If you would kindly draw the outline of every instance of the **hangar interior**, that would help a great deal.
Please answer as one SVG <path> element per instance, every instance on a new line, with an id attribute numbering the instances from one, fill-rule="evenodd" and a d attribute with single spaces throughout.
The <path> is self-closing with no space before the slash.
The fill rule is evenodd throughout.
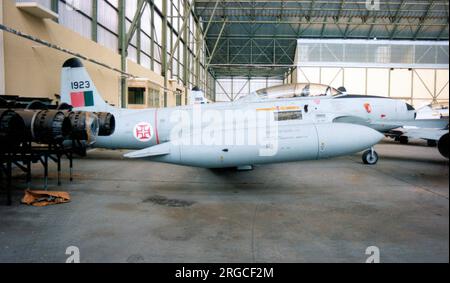
<path id="1" fill-rule="evenodd" d="M 23 174 L 16 172 L 13 181 L 13 206 L 0 206 L 0 262 L 64 262 L 67 258 L 66 247 L 79 246 L 83 262 L 365 262 L 367 246 L 380 247 L 383 262 L 449 262 L 448 160 L 423 141 L 407 145 L 386 141 L 376 146 L 384 161 L 375 167 L 363 167 L 357 154 L 321 162 L 312 161 L 261 166 L 250 172 L 183 167 L 123 158 L 126 151 L 95 149 L 85 158 L 75 159 L 73 182 L 55 186 L 60 179 L 72 179 L 72 173 L 56 171 L 57 165 L 51 163 L 49 179 L 44 182 L 40 172 L 32 182 L 23 183 Z M 191 89 L 198 85 L 211 103 L 236 101 L 260 89 L 284 84 L 317 83 L 346 88 L 348 94 L 375 95 L 403 100 L 417 108 L 430 103 L 449 104 L 449 0 L 382 0 L 378 8 L 363 0 L 0 0 L 0 25 L 9 29 L 0 28 L 0 95 L 31 99 L 45 99 L 56 102 L 60 99 L 61 66 L 69 58 L 78 53 L 101 94 L 108 103 L 121 108 L 154 109 L 189 105 Z M 34 188 L 46 188 L 69 191 L 73 198 L 72 203 L 41 210 L 19 205 L 23 193 L 30 185 Z M 68 168 L 69 160 L 63 160 L 63 168 Z"/>
<path id="2" fill-rule="evenodd" d="M 383 9 L 367 9 L 365 1 L 218 1 L 148 0 L 111 1 L 105 0 L 69 1 L 47 0 L 32 1 L 22 0 L 2 0 L 2 23 L 12 28 L 99 61 L 111 67 L 126 71 L 129 76 L 124 78 L 119 73 L 91 64 L 87 68 L 110 104 L 132 108 L 177 106 L 187 104 L 187 92 L 194 86 L 200 86 L 210 101 L 226 101 L 235 100 L 258 89 L 285 83 L 308 82 L 330 84 L 336 87 L 344 86 L 351 93 L 390 96 L 405 99 L 418 106 L 431 102 L 448 102 L 448 12 L 448 1 L 390 1 L 383 4 Z M 59 91 L 60 61 L 49 64 L 47 58 L 64 58 L 64 54 L 8 33 L 0 32 L 2 59 L 0 66 L 0 94 L 55 98 Z M 28 83 L 13 79 L 27 74 Z M 44 65 L 49 72 L 39 71 Z"/>
<path id="3" fill-rule="evenodd" d="M 108 102 L 114 105 L 133 108 L 174 106 L 186 104 L 186 91 L 194 86 L 200 86 L 210 98 L 214 92 L 214 79 L 205 66 L 205 42 L 200 24 L 190 1 L 113 1 L 103 0 L 69 1 L 46 0 L 34 1 L 17 0 L 2 1 L 2 24 L 90 58 L 94 58 L 110 67 L 125 71 L 130 75 L 122 78 L 121 74 L 93 64 L 87 66 L 100 91 Z M 66 54 L 53 49 L 45 48 L 31 41 L 2 32 L 2 51 L 6 60 L 2 66 L 2 76 L 5 80 L 0 89 L 2 94 L 54 98 L 59 92 L 59 73 Z M 28 83 L 13 79 L 24 75 L 28 76 Z M 61 62 L 47 58 L 59 58 Z M 44 66 L 48 72 L 40 72 Z"/>

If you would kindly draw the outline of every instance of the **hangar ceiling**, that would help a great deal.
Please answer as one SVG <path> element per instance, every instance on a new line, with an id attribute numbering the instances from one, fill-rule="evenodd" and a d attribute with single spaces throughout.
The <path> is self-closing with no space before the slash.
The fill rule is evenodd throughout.
<path id="1" fill-rule="evenodd" d="M 195 0 L 195 11 L 201 22 L 206 33 L 206 43 L 208 47 L 207 64 L 216 78 L 233 76 L 250 77 L 283 77 L 294 61 L 297 38 L 339 38 L 427 40 L 448 40 L 449 0 L 380 0 L 380 10 L 367 10 L 366 0 L 280 0 L 276 1 L 262 0 Z"/>

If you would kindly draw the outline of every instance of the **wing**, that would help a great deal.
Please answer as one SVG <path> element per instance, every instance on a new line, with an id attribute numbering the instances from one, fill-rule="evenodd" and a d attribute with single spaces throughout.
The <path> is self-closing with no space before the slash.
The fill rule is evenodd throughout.
<path id="1" fill-rule="evenodd" d="M 169 142 L 158 145 L 149 147 L 142 150 L 132 152 L 124 155 L 125 158 L 130 158 L 135 159 L 140 158 L 153 157 L 166 155 L 170 154 L 170 144 Z"/>
<path id="2" fill-rule="evenodd" d="M 402 129 L 399 131 L 403 132 L 403 136 L 407 136 L 408 138 L 415 139 L 433 140 L 438 141 L 441 137 L 447 133 L 448 133 L 448 130 L 444 130 L 428 128 L 421 128 L 417 129 Z"/>
<path id="3" fill-rule="evenodd" d="M 429 129 L 444 129 L 448 127 L 448 123 L 449 123 L 448 119 L 425 119 L 423 120 L 405 121 L 402 125 L 403 128 L 411 127 Z"/>
<path id="4" fill-rule="evenodd" d="M 370 127 L 379 130 L 384 129 L 389 130 L 387 129 L 406 128 L 416 128 L 437 129 L 441 130 L 447 128 L 449 123 L 448 119 L 438 119 L 416 120 L 411 121 L 409 120 L 392 120 L 382 121 L 384 120 L 370 121 L 359 117 L 353 116 L 341 116 L 334 119 L 333 122 L 340 123 L 347 123 L 358 124 Z"/>
<path id="5" fill-rule="evenodd" d="M 336 118 L 332 121 L 335 123 L 345 123 L 356 124 L 366 126 L 379 131 L 381 132 L 385 132 L 394 129 L 402 127 L 405 123 L 404 121 L 372 121 L 355 116 L 341 116 Z"/>

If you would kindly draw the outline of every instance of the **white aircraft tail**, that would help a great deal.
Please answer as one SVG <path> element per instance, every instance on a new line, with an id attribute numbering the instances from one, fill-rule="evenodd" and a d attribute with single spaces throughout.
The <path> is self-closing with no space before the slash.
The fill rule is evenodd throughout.
<path id="1" fill-rule="evenodd" d="M 191 90 L 190 95 L 190 105 L 207 104 L 208 102 L 208 101 L 205 96 L 203 91 L 202 91 L 197 87 L 195 87 Z"/>
<path id="2" fill-rule="evenodd" d="M 96 112 L 114 112 L 115 108 L 106 103 L 101 96 L 95 86 L 86 69 L 78 58 L 71 58 L 64 63 L 61 75 L 61 103 L 66 103 L 73 106 L 77 110 Z"/>

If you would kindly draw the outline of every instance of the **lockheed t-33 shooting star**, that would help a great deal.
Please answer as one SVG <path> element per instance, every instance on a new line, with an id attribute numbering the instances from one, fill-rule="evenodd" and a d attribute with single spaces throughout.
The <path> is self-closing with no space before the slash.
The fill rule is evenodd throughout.
<path id="1" fill-rule="evenodd" d="M 314 84 L 300 84 L 288 87 L 282 86 L 277 89 L 263 90 L 243 100 L 227 103 L 201 104 L 169 108 L 137 110 L 115 108 L 106 103 L 102 98 L 82 63 L 79 59 L 74 58 L 66 61 L 63 66 L 61 81 L 61 92 L 62 102 L 70 104 L 76 109 L 95 112 L 106 111 L 115 115 L 117 128 L 111 137 L 98 137 L 94 146 L 100 148 L 137 150 L 124 155 L 128 158 L 146 158 L 153 161 L 206 168 L 251 168 L 252 165 L 307 160 L 325 159 L 364 151 L 363 160 L 365 164 L 376 164 L 379 156 L 372 147 L 385 137 L 379 131 L 385 131 L 398 127 L 398 121 L 414 120 L 415 110 L 405 102 L 378 97 L 345 95 L 332 87 Z"/>

